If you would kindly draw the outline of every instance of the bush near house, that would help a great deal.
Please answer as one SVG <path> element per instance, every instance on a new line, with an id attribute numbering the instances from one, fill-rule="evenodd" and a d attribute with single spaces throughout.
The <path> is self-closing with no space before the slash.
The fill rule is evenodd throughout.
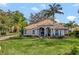
<path id="1" fill-rule="evenodd" d="M 68 36 L 72 36 L 79 37 L 79 31 L 77 30 L 75 30 L 72 32 L 67 33 L 70 35 Z"/>
<path id="2" fill-rule="evenodd" d="M 77 29 L 75 32 L 75 36 L 78 37 L 79 37 L 79 31 Z"/>

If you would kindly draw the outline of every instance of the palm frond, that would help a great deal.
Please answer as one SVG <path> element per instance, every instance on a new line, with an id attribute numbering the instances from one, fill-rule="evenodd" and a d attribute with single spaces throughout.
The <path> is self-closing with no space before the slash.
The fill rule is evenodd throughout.
<path id="1" fill-rule="evenodd" d="M 61 7 L 61 5 L 59 4 L 56 5 L 57 7 Z"/>
<path id="2" fill-rule="evenodd" d="M 56 11 L 56 13 L 63 14 L 64 14 L 64 13 L 60 11 Z"/>
<path id="3" fill-rule="evenodd" d="M 79 15 L 79 11 L 78 9 L 78 13 Z"/>

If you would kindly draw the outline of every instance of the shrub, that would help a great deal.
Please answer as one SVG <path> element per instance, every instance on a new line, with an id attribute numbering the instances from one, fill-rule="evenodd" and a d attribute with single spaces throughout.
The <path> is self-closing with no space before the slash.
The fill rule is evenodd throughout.
<path id="1" fill-rule="evenodd" d="M 78 37 L 79 37 L 79 31 L 75 30 L 77 31 L 73 31 L 75 32 L 75 36 Z"/>
<path id="2" fill-rule="evenodd" d="M 69 36 L 74 36 L 75 32 L 69 32 Z"/>
<path id="3" fill-rule="evenodd" d="M 67 55 L 77 55 L 77 50 L 76 46 L 73 46 L 73 47 L 70 52 L 64 54 Z"/>
<path id="4" fill-rule="evenodd" d="M 77 53 L 77 48 L 74 46 L 71 50 L 70 54 L 72 55 L 76 55 Z"/>
<path id="5" fill-rule="evenodd" d="M 58 39 L 63 39 L 64 37 L 65 36 L 62 36 L 58 37 Z"/>

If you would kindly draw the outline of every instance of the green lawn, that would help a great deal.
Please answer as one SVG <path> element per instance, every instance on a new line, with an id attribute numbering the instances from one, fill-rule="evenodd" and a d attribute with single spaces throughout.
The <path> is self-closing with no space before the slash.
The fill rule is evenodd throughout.
<path id="1" fill-rule="evenodd" d="M 74 38 L 60 39 L 50 39 L 46 38 L 42 39 L 36 38 L 25 37 L 23 38 L 15 38 L 7 40 L 1 41 L 0 42 L 0 48 L 1 46 L 0 53 L 1 55 L 5 54 L 9 54 L 12 55 L 10 54 L 14 55 L 18 55 L 16 54 L 22 55 L 26 54 L 27 55 L 41 55 L 39 54 L 46 55 L 52 55 L 63 54 L 67 53 L 71 51 L 73 45 L 75 45 L 76 46 L 78 51 L 77 54 L 79 54 L 79 38 Z"/>

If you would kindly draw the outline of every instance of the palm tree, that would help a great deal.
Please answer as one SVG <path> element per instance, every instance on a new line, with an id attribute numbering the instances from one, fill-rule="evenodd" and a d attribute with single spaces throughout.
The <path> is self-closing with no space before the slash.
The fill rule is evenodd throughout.
<path id="1" fill-rule="evenodd" d="M 73 29 L 76 25 L 74 24 L 76 24 L 75 21 L 69 21 L 69 23 L 66 23 L 65 26 L 68 27 L 68 30 L 69 28 L 72 33 Z"/>
<path id="2" fill-rule="evenodd" d="M 13 14 L 14 24 L 15 32 L 17 32 L 23 27 L 26 25 L 26 20 L 25 22 L 26 19 L 23 14 L 18 11 L 14 11 Z"/>
<path id="3" fill-rule="evenodd" d="M 42 10 L 44 11 L 44 15 L 48 17 L 53 16 L 53 21 L 55 19 L 55 15 L 56 13 L 59 14 L 65 14 L 62 12 L 62 8 L 60 4 L 59 4 L 53 3 L 55 4 L 49 4 L 49 7 L 51 7 L 47 10 Z"/>

